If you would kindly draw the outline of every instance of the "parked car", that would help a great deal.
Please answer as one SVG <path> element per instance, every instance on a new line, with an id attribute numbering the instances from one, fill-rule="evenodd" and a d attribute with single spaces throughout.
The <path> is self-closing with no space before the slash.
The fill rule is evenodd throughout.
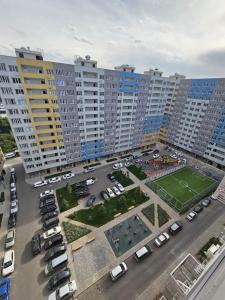
<path id="1" fill-rule="evenodd" d="M 125 162 L 124 166 L 127 167 L 131 165 L 131 162 Z"/>
<path id="2" fill-rule="evenodd" d="M 211 200 L 209 199 L 205 199 L 201 201 L 201 205 L 204 207 L 208 207 L 211 203 Z"/>
<path id="3" fill-rule="evenodd" d="M 116 186 L 118 188 L 120 192 L 124 192 L 125 189 L 124 188 L 119 182 Z"/>
<path id="4" fill-rule="evenodd" d="M 46 199 L 42 201 L 40 201 L 39 207 L 40 209 L 44 207 L 45 206 L 47 206 L 55 204 L 55 198 L 54 197 L 52 198 Z"/>
<path id="5" fill-rule="evenodd" d="M 84 169 L 84 173 L 89 173 L 95 171 L 95 168 L 93 167 L 88 167 Z"/>
<path id="6" fill-rule="evenodd" d="M 153 154 L 158 154 L 159 152 L 158 148 L 157 150 L 156 148 L 154 151 L 153 149 Z"/>
<path id="7" fill-rule="evenodd" d="M 16 190 L 16 186 L 15 182 L 11 182 L 13 183 L 10 183 L 10 190 L 11 194 L 12 192 L 16 192 L 17 188 Z"/>
<path id="8" fill-rule="evenodd" d="M 154 242 L 157 247 L 161 247 L 163 245 L 170 239 L 169 235 L 165 232 L 163 233 L 157 237 L 154 241 Z"/>
<path id="9" fill-rule="evenodd" d="M 67 265 L 68 261 L 68 255 L 65 253 L 57 257 L 52 260 L 51 260 L 46 264 L 44 272 L 46 276 L 48 276 L 50 275 L 60 268 L 65 267 Z"/>
<path id="10" fill-rule="evenodd" d="M 10 174 L 10 185 L 12 182 L 16 183 L 16 174 L 14 173 L 15 174 Z"/>
<path id="11" fill-rule="evenodd" d="M 46 206 L 45 205 L 42 209 L 41 207 L 40 214 L 43 215 L 49 212 L 54 211 L 57 209 L 56 205 L 54 204 Z"/>
<path id="12" fill-rule="evenodd" d="M 34 256 L 40 253 L 41 251 L 41 241 L 40 234 L 35 234 L 32 238 L 31 242 L 32 252 L 33 256 Z"/>
<path id="13" fill-rule="evenodd" d="M 46 196 L 53 195 L 54 195 L 54 191 L 52 190 L 47 190 L 41 193 L 40 194 L 40 198 L 42 198 Z"/>
<path id="14" fill-rule="evenodd" d="M 147 245 L 143 246 L 142 248 L 135 252 L 134 257 L 137 261 L 141 261 L 145 258 L 151 255 L 152 253 L 152 252 L 151 248 Z"/>
<path id="15" fill-rule="evenodd" d="M 89 191 L 89 190 L 88 186 L 83 186 L 85 187 L 77 187 L 75 190 L 75 192 L 82 192 L 87 191 L 85 192 Z"/>
<path id="16" fill-rule="evenodd" d="M 43 181 L 38 181 L 34 183 L 33 187 L 35 188 L 40 187 L 47 185 L 47 181 L 45 180 L 41 180 Z"/>
<path id="17" fill-rule="evenodd" d="M 4 156 L 7 160 L 8 159 L 16 157 L 16 153 L 14 152 L 8 152 L 10 153 L 5 153 Z"/>
<path id="18" fill-rule="evenodd" d="M 43 237 L 45 240 L 60 233 L 61 233 L 62 228 L 60 227 L 62 226 L 57 226 L 43 233 Z"/>
<path id="19" fill-rule="evenodd" d="M 45 241 L 44 245 L 44 249 L 46 250 L 52 247 L 61 243 L 62 243 L 63 239 L 63 236 L 61 234 L 57 234 L 59 235 L 56 235 L 52 237 Z"/>
<path id="20" fill-rule="evenodd" d="M 15 230 L 13 229 L 9 229 L 11 230 L 8 230 L 5 241 L 5 248 L 8 249 L 12 247 L 13 245 L 14 247 L 15 241 Z"/>
<path id="21" fill-rule="evenodd" d="M 86 181 L 86 180 L 79 182 L 74 184 L 76 188 L 85 187 L 87 186 Z"/>
<path id="22" fill-rule="evenodd" d="M 77 288 L 75 280 L 72 281 L 61 287 L 56 289 L 53 293 L 49 295 L 48 300 L 62 300 L 71 298 L 77 290 Z"/>
<path id="23" fill-rule="evenodd" d="M 59 176 L 55 177 L 53 177 L 48 180 L 49 184 L 56 183 L 61 181 L 61 177 Z"/>
<path id="24" fill-rule="evenodd" d="M 70 172 L 71 173 L 64 174 L 62 177 L 64 180 L 73 178 L 75 175 L 74 173 Z"/>
<path id="25" fill-rule="evenodd" d="M 5 252 L 2 268 L 2 276 L 7 276 L 14 272 L 15 262 L 15 251 L 13 250 L 9 250 Z"/>
<path id="26" fill-rule="evenodd" d="M 115 186 L 113 186 L 112 189 L 113 191 L 117 196 L 121 194 L 120 190 Z"/>
<path id="27" fill-rule="evenodd" d="M 9 215 L 8 223 L 8 227 L 9 229 L 15 227 L 16 225 L 17 218 L 17 214 L 15 213 Z"/>
<path id="28" fill-rule="evenodd" d="M 17 193 L 15 192 L 11 192 L 10 195 L 10 201 L 14 201 L 17 200 Z"/>
<path id="29" fill-rule="evenodd" d="M 71 275 L 70 269 L 69 268 L 65 268 L 67 269 L 60 271 L 51 277 L 48 282 L 48 289 L 51 290 L 55 289 L 56 288 L 60 285 L 64 283 L 68 280 L 70 279 Z"/>
<path id="30" fill-rule="evenodd" d="M 95 180 L 91 178 L 89 179 L 87 179 L 86 182 L 87 185 L 91 185 L 95 183 Z"/>
<path id="31" fill-rule="evenodd" d="M 125 158 L 125 162 L 126 160 L 127 162 L 133 159 L 133 156 L 127 156 L 129 157 Z"/>
<path id="32" fill-rule="evenodd" d="M 52 211 L 50 212 L 49 212 L 44 215 L 43 214 L 42 221 L 44 222 L 54 217 L 57 217 L 58 216 L 58 212 L 56 211 Z"/>
<path id="33" fill-rule="evenodd" d="M 114 282 L 116 280 L 126 273 L 128 269 L 126 264 L 124 263 L 126 262 L 122 262 L 122 263 L 115 267 L 110 273 L 111 278 Z"/>
<path id="34" fill-rule="evenodd" d="M 106 191 L 110 198 L 112 198 L 116 196 L 113 191 L 109 188 L 107 188 Z"/>
<path id="35" fill-rule="evenodd" d="M 91 195 L 88 199 L 86 203 L 87 208 L 88 207 L 92 207 L 94 203 L 96 200 L 96 196 L 95 195 Z"/>
<path id="36" fill-rule="evenodd" d="M 154 159 L 159 158 L 159 154 L 153 154 L 153 157 Z"/>
<path id="37" fill-rule="evenodd" d="M 182 231 L 183 226 L 181 222 L 179 221 L 177 221 L 171 225 L 168 229 L 171 234 L 173 235 L 177 234 L 181 229 Z"/>
<path id="38" fill-rule="evenodd" d="M 80 191 L 76 192 L 76 195 L 80 198 L 88 197 L 90 194 L 90 192 L 88 191 Z"/>
<path id="39" fill-rule="evenodd" d="M 114 174 L 113 176 L 110 172 L 107 176 L 110 180 L 114 182 L 116 180 Z"/>
<path id="40" fill-rule="evenodd" d="M 193 209 L 194 212 L 198 214 L 199 213 L 203 210 L 203 206 L 199 205 L 197 206 Z"/>
<path id="41" fill-rule="evenodd" d="M 13 214 L 18 212 L 18 200 L 13 200 L 15 201 L 11 201 L 10 206 L 10 214 Z"/>
<path id="42" fill-rule="evenodd" d="M 103 200 L 108 200 L 109 198 L 108 194 L 104 191 L 101 191 L 100 194 Z"/>
<path id="43" fill-rule="evenodd" d="M 113 166 L 113 169 L 116 170 L 117 170 L 123 167 L 123 163 L 121 162 L 117 163 L 116 162 Z"/>
<path id="44" fill-rule="evenodd" d="M 67 245 L 64 243 L 62 244 L 56 245 L 56 246 L 48 250 L 45 255 L 45 261 L 47 261 L 51 260 L 60 255 L 64 253 L 67 249 Z"/>
<path id="45" fill-rule="evenodd" d="M 42 228 L 43 226 L 43 230 L 45 230 L 45 231 L 50 229 L 58 225 L 59 223 L 59 219 L 56 215 L 56 217 L 53 217 L 49 219 L 44 222 Z"/>
<path id="46" fill-rule="evenodd" d="M 188 221 L 192 221 L 196 218 L 197 214 L 196 212 L 192 211 L 186 216 L 186 218 Z"/>
<path id="47" fill-rule="evenodd" d="M 9 300 L 10 298 L 9 299 L 10 295 L 10 291 L 11 289 L 10 287 L 11 279 L 6 277 L 7 278 L 4 278 L 0 279 L 0 299 L 3 300 Z"/>

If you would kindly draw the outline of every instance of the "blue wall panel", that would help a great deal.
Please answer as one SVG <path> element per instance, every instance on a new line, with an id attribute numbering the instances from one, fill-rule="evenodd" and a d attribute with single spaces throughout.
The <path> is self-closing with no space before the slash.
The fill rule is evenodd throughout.
<path id="1" fill-rule="evenodd" d="M 221 113 L 220 119 L 219 120 L 214 130 L 211 142 L 215 143 L 219 145 L 225 146 L 225 108 Z"/>
<path id="2" fill-rule="evenodd" d="M 119 80 L 120 86 L 119 91 L 122 92 L 134 93 L 138 93 L 140 87 L 144 84 L 140 82 L 140 78 L 141 80 L 142 78 L 141 74 L 134 73 L 124 72 L 121 71 L 119 74 Z M 129 79 L 129 80 L 127 79 L 128 77 Z"/>
<path id="3" fill-rule="evenodd" d="M 193 98 L 201 99 L 204 98 L 210 98 L 210 97 L 213 92 L 216 85 L 216 79 L 194 79 L 192 80 L 191 81 L 191 85 L 188 91 L 188 97 Z"/>
<path id="4" fill-rule="evenodd" d="M 144 123 L 143 132 L 145 133 L 149 133 L 161 131 L 160 130 L 162 123 L 163 119 L 163 115 L 157 115 L 159 116 L 147 117 L 144 119 Z"/>
<path id="5" fill-rule="evenodd" d="M 104 156 L 104 141 L 102 140 L 98 140 L 95 142 L 83 143 L 85 144 L 81 145 L 82 159 L 84 160 L 88 159 L 97 158 L 103 156 Z"/>

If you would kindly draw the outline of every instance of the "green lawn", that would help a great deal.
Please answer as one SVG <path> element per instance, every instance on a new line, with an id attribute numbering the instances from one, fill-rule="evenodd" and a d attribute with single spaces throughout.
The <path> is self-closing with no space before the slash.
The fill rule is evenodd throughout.
<path id="1" fill-rule="evenodd" d="M 196 202 L 207 195 L 216 187 L 217 183 L 212 179 L 206 176 L 201 174 L 195 170 L 189 167 L 186 167 L 179 170 L 168 175 L 162 177 L 148 184 L 147 185 L 154 191 L 164 200 L 169 204 L 180 212 L 184 209 L 189 207 L 188 204 L 192 202 Z"/>
<path id="2" fill-rule="evenodd" d="M 142 208 L 142 212 L 149 221 L 154 225 L 155 225 L 155 208 L 154 204 L 150 204 L 150 205 L 143 209 Z"/>
<path id="3" fill-rule="evenodd" d="M 158 217 L 159 227 L 160 227 L 166 223 L 170 220 L 170 217 L 167 212 L 163 209 L 162 209 L 160 205 L 157 205 Z"/>
<path id="4" fill-rule="evenodd" d="M 116 179 L 122 186 L 126 187 L 134 183 L 130 178 L 122 173 L 122 171 L 114 171 L 112 174 Z"/>
<path id="5" fill-rule="evenodd" d="M 66 237 L 68 243 L 70 243 L 86 235 L 92 231 L 86 228 L 75 225 L 68 222 L 63 222 L 63 227 Z"/>
<path id="6" fill-rule="evenodd" d="M 131 165 L 127 167 L 128 170 L 135 175 L 138 179 L 142 180 L 148 177 L 147 176 L 144 172 L 143 172 L 141 168 L 134 165 Z"/>
<path id="7" fill-rule="evenodd" d="M 70 185 L 68 184 L 64 187 L 56 190 L 56 192 L 57 198 L 60 210 L 60 212 L 62 212 L 72 208 L 78 205 L 78 199 L 76 195 L 75 194 L 75 190 L 74 185 Z"/>
<path id="8" fill-rule="evenodd" d="M 113 198 L 108 201 L 106 201 L 102 204 L 97 205 L 92 208 L 88 209 L 83 209 L 76 212 L 68 217 L 72 219 L 84 223 L 94 226 L 99 227 L 114 219 L 114 215 L 127 212 L 129 207 L 133 206 L 137 206 L 143 203 L 149 199 L 140 189 L 141 188 L 137 187 L 127 192 L 123 193 L 123 195 Z"/>

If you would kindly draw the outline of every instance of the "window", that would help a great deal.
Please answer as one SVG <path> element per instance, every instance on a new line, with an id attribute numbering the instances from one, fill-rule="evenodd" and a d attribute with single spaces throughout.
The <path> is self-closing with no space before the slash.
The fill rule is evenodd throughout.
<path id="1" fill-rule="evenodd" d="M 20 78 L 12 78 L 13 83 L 17 83 L 15 84 L 21 83 L 21 82 Z"/>
<path id="2" fill-rule="evenodd" d="M 13 92 L 12 88 L 10 88 L 2 87 L 1 90 L 2 93 L 5 94 L 13 94 Z"/>
<path id="3" fill-rule="evenodd" d="M 0 76 L 0 83 L 10 83 L 9 77 L 7 76 Z"/>
<path id="4" fill-rule="evenodd" d="M 24 94 L 23 89 L 15 89 L 16 94 Z"/>
<path id="5" fill-rule="evenodd" d="M 9 65 L 9 70 L 12 72 L 18 72 L 18 70 L 17 66 L 13 65 Z"/>
<path id="6" fill-rule="evenodd" d="M 6 71 L 6 65 L 4 63 L 0 63 L 0 70 L 2 71 Z"/>

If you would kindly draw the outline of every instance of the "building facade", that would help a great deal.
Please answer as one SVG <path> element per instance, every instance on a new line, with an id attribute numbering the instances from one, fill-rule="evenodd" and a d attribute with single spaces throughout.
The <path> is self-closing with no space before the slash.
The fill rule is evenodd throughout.
<path id="1" fill-rule="evenodd" d="M 225 164 L 225 84 L 225 79 L 185 79 L 181 81 L 175 103 L 173 113 L 171 117 L 166 138 L 165 140 L 170 143 L 206 159 L 216 166 L 224 168 Z"/>
<path id="2" fill-rule="evenodd" d="M 160 129 L 165 122 L 164 111 L 172 95 L 176 93 L 178 79 L 176 74 L 170 77 L 163 77 L 160 71 L 151 69 L 143 74 L 135 73 L 135 68 L 128 65 L 119 66 L 112 70 L 98 68 L 97 63 L 88 56 L 84 58 L 78 57 L 73 64 L 67 64 L 45 61 L 41 52 L 32 51 L 28 48 L 16 49 L 16 57 L 0 55 L 0 95 L 8 117 L 26 172 L 33 173 L 52 170 L 56 168 L 58 170 L 67 165 L 72 166 L 81 161 L 89 161 L 103 157 L 108 157 L 115 153 L 124 153 L 133 149 L 145 149 L 159 140 Z"/>

